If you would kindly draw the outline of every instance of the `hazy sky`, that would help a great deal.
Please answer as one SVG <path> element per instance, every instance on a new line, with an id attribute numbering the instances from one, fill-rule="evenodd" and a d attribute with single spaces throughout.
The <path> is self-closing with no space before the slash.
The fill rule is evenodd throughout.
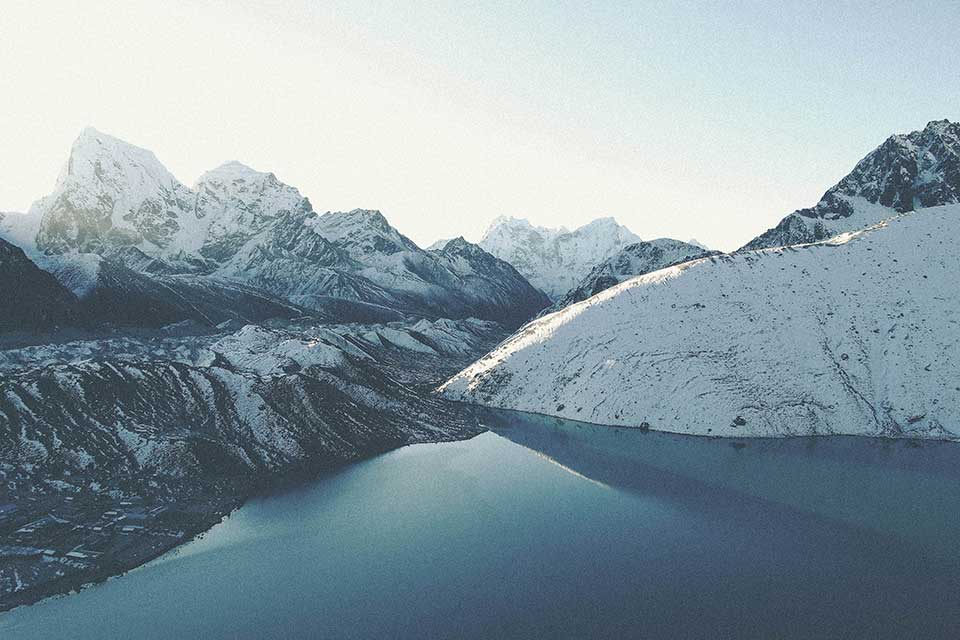
<path id="1" fill-rule="evenodd" d="M 418 243 L 461 234 L 475 241 L 498 214 L 528 217 L 537 224 L 576 226 L 599 216 L 614 216 L 644 238 L 668 235 L 732 250 L 798 207 L 811 205 L 860 158 L 891 134 L 920 128 L 932 119 L 960 119 L 960 77 L 956 63 L 960 41 L 960 3 L 708 2 L 453 2 L 124 2 L 44 3 L 3 0 L 0 24 L 0 210 L 25 210 L 33 200 L 50 191 L 72 141 L 86 124 L 152 150 L 180 180 L 190 185 L 204 171 L 232 158 L 274 173 L 309 197 L 318 211 L 376 207 Z"/>

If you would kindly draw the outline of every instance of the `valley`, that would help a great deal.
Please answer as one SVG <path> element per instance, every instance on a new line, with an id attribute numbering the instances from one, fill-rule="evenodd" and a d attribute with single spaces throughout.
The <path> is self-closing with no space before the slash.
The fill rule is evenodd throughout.
<path id="1" fill-rule="evenodd" d="M 150 152 L 88 127 L 78 136 L 54 190 L 24 213 L 0 213 L 0 291 L 8 302 L 0 328 L 0 611 L 81 589 L 159 558 L 181 545 L 202 547 L 205 532 L 231 526 L 232 514 L 247 503 L 330 477 L 353 463 L 412 445 L 469 440 L 499 424 L 494 410 L 521 411 L 502 418 L 508 425 L 532 421 L 569 438 L 588 428 L 607 461 L 614 459 L 601 429 L 627 427 L 630 440 L 658 431 L 708 437 L 702 446 L 664 436 L 654 448 L 668 459 L 671 446 L 705 459 L 726 460 L 750 445 L 749 438 L 855 435 L 914 449 L 920 441 L 960 440 L 957 413 L 960 309 L 951 291 L 960 269 L 954 249 L 960 230 L 958 125 L 937 120 L 918 132 L 894 136 L 866 157 L 812 209 L 798 211 L 736 252 L 725 253 L 669 238 L 644 239 L 608 217 L 574 229 L 539 227 L 523 219 L 497 218 L 478 244 L 457 236 L 423 250 L 374 209 L 319 213 L 295 187 L 234 161 L 207 172 L 190 188 L 178 181 Z M 600 484 L 654 463 L 642 449 L 621 468 L 574 455 L 572 468 L 544 448 L 541 456 Z M 671 474 L 691 475 L 680 463 L 655 482 L 669 488 Z M 494 455 L 516 454 L 493 445 Z"/>

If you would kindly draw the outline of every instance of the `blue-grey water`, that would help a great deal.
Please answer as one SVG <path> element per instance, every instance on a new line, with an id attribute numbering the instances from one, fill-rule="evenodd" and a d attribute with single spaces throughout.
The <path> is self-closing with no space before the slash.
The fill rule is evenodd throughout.
<path id="1" fill-rule="evenodd" d="M 0 638 L 464 638 L 602 637 L 683 638 L 960 638 L 960 447 L 947 443 L 916 444 L 853 438 L 729 441 L 605 428 L 517 414 L 496 413 L 483 417 L 493 431 L 461 443 L 411 446 L 356 465 L 292 491 L 252 501 L 199 540 L 107 584 L 0 615 Z"/>

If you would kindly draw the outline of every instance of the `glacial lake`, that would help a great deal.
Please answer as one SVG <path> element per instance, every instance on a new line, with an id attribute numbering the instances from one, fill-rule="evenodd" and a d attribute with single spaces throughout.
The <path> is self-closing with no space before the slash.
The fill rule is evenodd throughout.
<path id="1" fill-rule="evenodd" d="M 282 494 L 255 499 L 199 539 L 122 577 L 80 592 L 0 615 L 0 638 L 505 638 L 562 637 L 729 638 L 959 637 L 960 627 L 960 446 L 948 443 L 914 443 L 846 437 L 784 440 L 721 440 L 598 427 L 521 414 L 491 413 L 482 419 L 493 430 L 466 442 L 411 446 L 347 468 Z"/>

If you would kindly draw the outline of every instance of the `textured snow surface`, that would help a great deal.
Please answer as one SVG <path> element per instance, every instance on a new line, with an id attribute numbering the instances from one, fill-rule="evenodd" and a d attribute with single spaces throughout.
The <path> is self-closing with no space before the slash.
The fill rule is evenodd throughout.
<path id="1" fill-rule="evenodd" d="M 486 251 L 509 263 L 535 286 L 548 295 L 551 300 L 556 300 L 572 288 L 589 273 L 593 267 L 615 254 L 626 245 L 640 241 L 637 236 L 611 218 L 600 218 L 573 231 L 562 228 L 553 229 L 534 226 L 525 219 L 500 217 L 494 221 L 479 244 Z"/>
<path id="2" fill-rule="evenodd" d="M 672 432 L 720 436 L 773 436 L 833 434 L 960 439 L 960 299 L 956 294 L 960 270 L 960 206 L 953 205 L 904 214 L 862 231 L 848 233 L 822 243 L 703 258 L 632 279 L 561 311 L 531 322 L 492 352 L 441 387 L 445 397 L 496 407 L 542 413 L 607 425 L 643 426 Z"/>

